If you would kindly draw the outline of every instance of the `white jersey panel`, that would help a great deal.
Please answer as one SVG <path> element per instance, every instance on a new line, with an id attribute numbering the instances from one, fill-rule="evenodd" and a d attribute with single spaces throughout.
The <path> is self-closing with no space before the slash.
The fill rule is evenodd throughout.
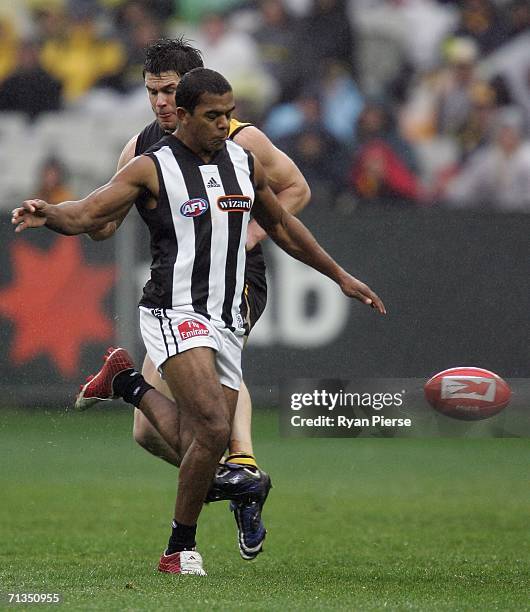
<path id="1" fill-rule="evenodd" d="M 226 194 L 223 185 L 217 165 L 203 165 L 199 168 L 209 201 L 211 216 L 212 229 L 211 242 L 212 246 L 210 258 L 209 287 L 209 294 L 207 304 L 208 312 L 214 320 L 221 321 L 224 297 L 225 276 L 228 242 L 228 216 L 217 208 L 217 198 Z"/>
<path id="2" fill-rule="evenodd" d="M 249 214 L 244 214 L 239 248 L 237 265 L 238 273 L 236 287 L 232 307 L 232 317 L 238 328 L 243 326 L 240 313 L 240 309 L 242 294 L 244 286 L 244 275 L 246 260 L 246 248 L 247 229 L 250 218 Z M 247 153 L 238 145 L 228 140 L 226 144 L 229 155 L 233 163 L 237 180 L 241 188 L 243 194 L 249 197 L 253 202 L 255 194 L 249 171 L 249 161 Z"/>
<path id="3" fill-rule="evenodd" d="M 154 153 L 159 161 L 171 210 L 178 247 L 176 262 L 173 271 L 173 286 L 172 301 L 173 307 L 192 304 L 191 289 L 191 280 L 195 256 L 195 236 L 193 218 L 187 217 L 181 214 L 181 205 L 190 199 L 182 172 L 173 154 L 172 150 L 168 147 L 164 147 Z"/>

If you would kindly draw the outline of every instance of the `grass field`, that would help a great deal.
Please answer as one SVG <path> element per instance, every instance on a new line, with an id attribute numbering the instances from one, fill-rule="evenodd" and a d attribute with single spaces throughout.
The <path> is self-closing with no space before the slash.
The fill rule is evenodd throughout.
<path id="1" fill-rule="evenodd" d="M 274 486 L 263 515 L 269 531 L 264 553 L 254 562 L 243 562 L 236 549 L 235 523 L 224 502 L 208 506 L 203 513 L 197 539 L 209 577 L 159 575 L 154 569 L 168 536 L 175 488 L 175 471 L 134 446 L 130 435 L 131 417 L 128 411 L 76 413 L 3 411 L 0 418 L 1 480 L 0 513 L 0 592 L 60 592 L 64 598 L 63 608 L 75 610 L 465 610 L 529 610 L 529 442 L 515 439 L 357 440 L 280 439 L 275 414 L 258 410 L 255 417 L 256 452 L 262 465 L 272 474 Z"/>

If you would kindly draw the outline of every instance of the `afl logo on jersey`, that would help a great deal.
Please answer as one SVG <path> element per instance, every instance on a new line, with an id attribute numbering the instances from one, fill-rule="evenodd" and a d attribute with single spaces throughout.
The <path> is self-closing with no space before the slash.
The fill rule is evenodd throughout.
<path id="1" fill-rule="evenodd" d="M 179 212 L 186 217 L 195 217 L 199 216 L 203 214 L 208 210 L 209 206 L 208 202 L 201 198 L 197 198 L 186 201 L 181 207 Z"/>
<path id="2" fill-rule="evenodd" d="M 240 213 L 249 212 L 252 208 L 252 201 L 250 197 L 243 195 L 227 195 L 218 197 L 217 202 L 218 208 L 223 211 L 228 212 L 242 212 Z"/>

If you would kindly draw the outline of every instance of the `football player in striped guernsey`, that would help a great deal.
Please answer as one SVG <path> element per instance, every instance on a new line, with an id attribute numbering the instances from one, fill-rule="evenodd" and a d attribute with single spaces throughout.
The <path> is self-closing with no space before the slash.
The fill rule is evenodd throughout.
<path id="1" fill-rule="evenodd" d="M 271 485 L 269 476 L 258 468 L 254 454 L 251 433 L 251 398 L 244 381 L 241 386 L 226 459 L 219 467 L 207 501 L 230 499 L 238 529 L 238 542 L 241 556 L 248 560 L 255 558 L 261 551 L 266 532 L 261 516 L 261 511 Z M 127 143 L 122 152 L 118 164 L 118 171 L 134 157 L 145 152 L 167 134 L 173 132 L 177 125 L 175 91 L 181 77 L 191 69 L 204 66 L 200 53 L 183 38 L 158 40 L 147 48 L 144 65 L 144 81 L 155 119 Z M 264 167 L 268 180 L 280 203 L 285 209 L 294 214 L 300 211 L 309 201 L 310 190 L 302 174 L 292 160 L 273 145 L 266 135 L 250 123 L 243 123 L 231 117 L 228 138 L 254 153 Z M 265 309 L 267 296 L 264 256 L 260 243 L 267 235 L 255 220 L 251 220 L 248 228 L 245 277 L 245 298 L 248 306 L 245 327 L 246 338 Z M 136 442 L 151 453 L 178 467 L 181 459 L 168 445 L 141 411 L 135 409 L 133 434 Z M 171 397 L 170 391 L 147 355 L 144 361 L 142 372 L 151 385 Z M 90 234 L 94 240 L 106 239 L 114 234 L 122 220 L 118 218 L 99 231 Z M 141 199 L 135 205 L 143 215 L 148 204 Z M 214 189 L 215 185 L 213 177 L 210 181 Z"/>
<path id="2" fill-rule="evenodd" d="M 178 405 L 151 386 L 137 370 L 125 349 L 111 349 L 103 368 L 83 386 L 76 403 L 81 410 L 100 400 L 120 397 L 142 411 L 173 450 L 182 457 L 171 538 L 159 562 L 160 572 L 205 575 L 200 554 L 195 550 L 197 521 L 220 458 L 228 443 L 241 380 L 241 356 L 246 306 L 244 296 L 245 240 L 251 212 L 270 237 L 286 252 L 335 281 L 343 293 L 385 314 L 384 304 L 370 288 L 340 267 L 323 249 L 302 223 L 280 206 L 268 184 L 262 164 L 251 153 L 227 139 L 231 115 L 235 107 L 232 89 L 221 74 L 199 67 L 183 76 L 176 90 L 178 128 L 148 153 L 134 158 L 106 184 L 82 200 L 51 205 L 41 200 L 27 200 L 11 214 L 16 233 L 32 227 L 44 227 L 68 235 L 93 231 L 126 214 L 142 193 L 158 204 L 142 217 L 150 229 L 153 266 L 140 303 L 140 322 L 143 339 L 152 362 L 161 371 Z M 213 176 L 218 187 L 208 186 Z"/>

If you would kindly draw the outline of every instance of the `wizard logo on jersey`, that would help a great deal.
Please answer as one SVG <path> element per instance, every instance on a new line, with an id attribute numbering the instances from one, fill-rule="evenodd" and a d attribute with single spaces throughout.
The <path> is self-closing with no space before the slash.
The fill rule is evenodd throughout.
<path id="1" fill-rule="evenodd" d="M 242 195 L 226 195 L 218 197 L 217 201 L 217 205 L 219 209 L 225 212 L 250 212 L 252 208 L 252 201 L 250 197 Z"/>

